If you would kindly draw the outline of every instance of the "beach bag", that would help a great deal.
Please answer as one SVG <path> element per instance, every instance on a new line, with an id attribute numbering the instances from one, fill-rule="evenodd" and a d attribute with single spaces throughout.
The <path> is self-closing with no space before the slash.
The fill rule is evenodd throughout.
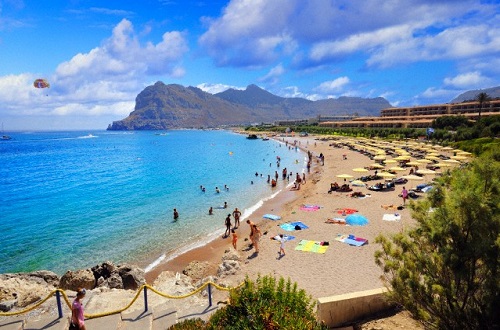
<path id="1" fill-rule="evenodd" d="M 69 330 L 79 330 L 79 326 L 77 325 L 72 322 L 70 322 Z"/>
<path id="2" fill-rule="evenodd" d="M 301 230 L 302 229 L 299 225 L 295 225 L 294 229 L 297 230 Z"/>

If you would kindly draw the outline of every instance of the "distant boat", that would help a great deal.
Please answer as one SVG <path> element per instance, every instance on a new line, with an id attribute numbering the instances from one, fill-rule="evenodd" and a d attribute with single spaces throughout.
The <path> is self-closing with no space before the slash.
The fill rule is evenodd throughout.
<path id="1" fill-rule="evenodd" d="M 255 134 L 251 134 L 247 136 L 247 139 L 258 139 L 258 136 Z"/>
<path id="2" fill-rule="evenodd" d="M 2 138 L 0 139 L 5 140 L 11 140 L 11 137 L 9 135 L 5 135 L 4 133 L 3 124 L 2 122 Z"/>

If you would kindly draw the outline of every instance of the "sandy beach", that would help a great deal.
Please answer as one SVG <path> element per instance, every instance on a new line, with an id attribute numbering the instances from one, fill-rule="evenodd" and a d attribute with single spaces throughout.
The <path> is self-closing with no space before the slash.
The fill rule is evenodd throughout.
<path id="1" fill-rule="evenodd" d="M 257 224 L 264 234 L 260 241 L 260 251 L 257 255 L 248 246 L 249 227 L 244 221 L 237 230 L 239 238 L 237 249 L 242 257 L 242 271 L 224 282 L 237 286 L 247 275 L 254 279 L 260 274 L 289 278 L 315 298 L 377 288 L 384 286 L 380 280 L 381 270 L 375 263 L 374 254 L 378 247 L 374 242 L 375 237 L 381 233 L 387 234 L 401 231 L 403 227 L 413 224 L 408 209 L 399 210 L 382 208 L 383 205 L 402 205 L 402 199 L 397 195 L 401 193 L 402 185 L 396 185 L 395 190 L 384 192 L 373 192 L 364 187 L 353 187 L 355 191 L 360 191 L 371 196 L 363 198 L 354 198 L 348 193 L 333 192 L 329 194 L 330 183 L 334 182 L 343 183 L 343 179 L 335 177 L 341 174 L 348 174 L 356 178 L 370 173 L 356 173 L 351 169 L 367 166 L 374 162 L 366 156 L 350 150 L 331 146 L 332 141 L 322 141 L 319 136 L 276 138 L 291 143 L 297 141 L 300 148 L 313 153 L 313 165 L 309 174 L 306 174 L 306 182 L 299 191 L 287 190 L 267 202 L 251 215 L 250 219 Z M 194 249 L 158 266 L 147 274 L 147 282 L 152 283 L 163 270 L 181 271 L 192 261 L 208 261 L 211 265 L 209 272 L 215 273 L 225 250 L 232 249 L 230 238 L 219 238 L 202 247 Z M 358 214 L 364 215 L 370 222 L 364 226 L 352 226 L 325 222 L 329 218 L 345 218 L 337 211 L 343 208 L 356 209 Z M 308 252 L 295 250 L 301 239 L 328 243 L 325 253 Z M 339 234 L 344 235 L 351 234 L 368 240 L 368 244 L 357 247 L 335 240 Z M 279 243 L 269 238 L 279 234 L 294 235 L 295 239 L 285 242 L 286 256 L 278 257 Z M 309 228 L 302 230 L 286 231 L 279 227 L 283 223 L 294 222 L 303 222 Z M 382 221 L 384 214 L 400 213 L 401 221 Z M 263 215 L 269 213 L 281 216 L 281 220 L 276 221 L 263 219 Z M 321 206 L 316 210 L 300 210 L 302 204 Z M 324 156 L 324 166 L 317 157 L 321 152 Z M 414 186 L 415 182 L 408 182 L 407 188 Z M 408 171 L 402 172 L 397 176 L 408 174 Z M 342 159 L 345 153 L 348 159 Z"/>

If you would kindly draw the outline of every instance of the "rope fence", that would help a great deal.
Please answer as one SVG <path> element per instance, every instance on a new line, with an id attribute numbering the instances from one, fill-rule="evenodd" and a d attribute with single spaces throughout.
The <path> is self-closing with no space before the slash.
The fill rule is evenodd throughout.
<path id="1" fill-rule="evenodd" d="M 232 288 L 223 287 L 210 281 L 205 283 L 190 293 L 183 295 L 175 296 L 161 292 L 147 284 L 142 285 L 138 290 L 131 302 L 123 308 L 111 311 L 94 314 L 84 314 L 86 319 L 92 319 L 121 313 L 129 308 L 135 303 L 142 291 L 144 292 L 144 299 L 145 311 L 148 311 L 147 294 L 147 289 L 162 297 L 170 299 L 185 299 L 198 293 L 207 288 L 209 301 L 209 307 L 212 307 L 211 290 L 212 286 L 221 291 L 232 291 L 242 286 L 244 282 L 237 286 Z M 61 289 L 55 289 L 44 298 L 33 305 L 22 310 L 13 312 L 0 312 L 0 316 L 13 316 L 27 313 L 37 308 L 56 294 L 57 303 L 60 319 L 63 315 L 60 297 L 62 294 L 63 299 L 70 310 L 72 305 L 65 291 Z"/>

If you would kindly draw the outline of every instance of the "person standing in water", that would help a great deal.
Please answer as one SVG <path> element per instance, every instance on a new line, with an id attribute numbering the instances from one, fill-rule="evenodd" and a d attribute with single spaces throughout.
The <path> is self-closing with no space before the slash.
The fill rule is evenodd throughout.
<path id="1" fill-rule="evenodd" d="M 179 218 L 179 214 L 177 210 L 176 209 L 175 207 L 173 210 L 173 217 L 175 221 Z"/>

